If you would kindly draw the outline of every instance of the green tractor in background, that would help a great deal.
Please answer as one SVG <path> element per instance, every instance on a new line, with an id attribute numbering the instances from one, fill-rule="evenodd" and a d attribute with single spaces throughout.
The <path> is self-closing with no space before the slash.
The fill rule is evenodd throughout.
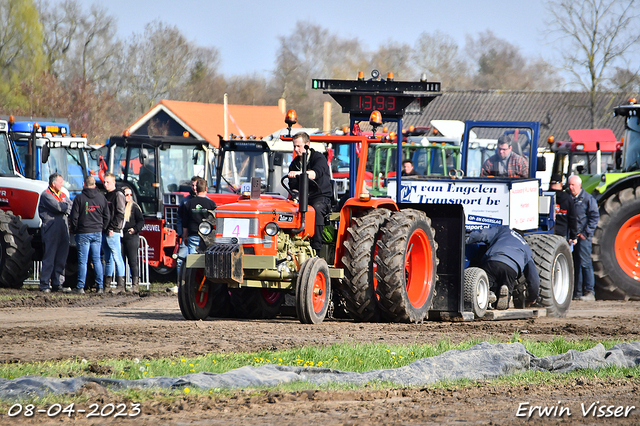
<path id="1" fill-rule="evenodd" d="M 592 256 L 596 281 L 596 298 L 601 299 L 627 299 L 640 300 L 640 105 L 636 105 L 635 99 L 630 99 L 629 105 L 614 107 L 614 115 L 625 117 L 626 123 L 622 149 L 618 155 L 616 170 L 593 176 L 583 182 L 583 188 L 596 198 L 600 212 L 600 218 L 593 239 L 593 252 Z"/>

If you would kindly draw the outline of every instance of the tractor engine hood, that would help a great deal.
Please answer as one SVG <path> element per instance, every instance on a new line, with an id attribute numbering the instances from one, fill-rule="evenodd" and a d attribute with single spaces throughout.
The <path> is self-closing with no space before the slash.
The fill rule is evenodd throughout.
<path id="1" fill-rule="evenodd" d="M 264 244 L 268 247 L 271 243 L 275 243 L 274 238 L 269 236 L 265 233 L 265 226 L 271 222 L 276 223 L 281 230 L 295 229 L 301 227 L 301 216 L 298 209 L 299 204 L 290 200 L 268 199 L 248 199 L 221 206 L 216 209 L 216 243 L 229 243 L 245 245 L 250 244 Z M 310 205 L 307 212 L 307 223 L 312 224 L 306 227 L 299 235 L 303 237 L 314 235 L 315 211 Z"/>

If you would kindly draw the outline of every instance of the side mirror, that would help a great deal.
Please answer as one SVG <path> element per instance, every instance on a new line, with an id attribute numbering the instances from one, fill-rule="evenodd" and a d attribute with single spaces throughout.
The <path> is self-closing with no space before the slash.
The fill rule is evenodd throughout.
<path id="1" fill-rule="evenodd" d="M 274 166 L 282 166 L 284 161 L 284 155 L 281 153 L 275 153 L 274 156 Z"/>
<path id="2" fill-rule="evenodd" d="M 143 148 L 139 150 L 139 154 L 138 158 L 142 166 L 147 166 L 148 155 L 148 151 L 145 149 Z"/>
<path id="3" fill-rule="evenodd" d="M 50 155 L 50 150 L 48 142 L 42 147 L 41 154 L 41 162 L 44 163 L 42 164 L 47 163 L 49 155 Z"/>
<path id="4" fill-rule="evenodd" d="M 537 159 L 537 164 L 536 171 L 546 171 L 546 157 L 542 156 L 538 156 Z"/>

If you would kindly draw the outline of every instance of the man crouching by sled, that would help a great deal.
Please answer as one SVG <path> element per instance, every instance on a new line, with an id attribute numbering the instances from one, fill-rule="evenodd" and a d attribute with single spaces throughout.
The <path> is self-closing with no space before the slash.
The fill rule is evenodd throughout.
<path id="1" fill-rule="evenodd" d="M 539 296 L 540 278 L 534 262 L 532 252 L 524 238 L 516 231 L 511 229 L 507 226 L 496 226 L 481 230 L 473 231 L 467 235 L 466 244 L 470 244 L 482 242 L 486 243 L 488 247 L 486 252 L 480 261 L 479 267 L 485 271 L 489 280 L 490 290 L 489 301 L 497 300 L 495 307 L 499 310 L 508 310 L 510 298 L 513 294 L 515 282 L 523 275 L 527 281 L 528 296 L 525 302 L 526 306 L 536 306 Z"/>

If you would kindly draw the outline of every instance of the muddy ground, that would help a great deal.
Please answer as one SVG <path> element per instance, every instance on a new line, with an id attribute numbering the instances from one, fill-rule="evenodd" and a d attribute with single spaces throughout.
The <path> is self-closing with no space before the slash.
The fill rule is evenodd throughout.
<path id="1" fill-rule="evenodd" d="M 327 345 L 340 342 L 378 342 L 388 344 L 433 343 L 445 338 L 455 343 L 472 338 L 508 341 L 516 331 L 530 339 L 549 340 L 559 335 L 567 339 L 611 339 L 640 340 L 640 302 L 622 301 L 574 302 L 565 319 L 542 317 L 528 320 L 461 322 L 426 322 L 422 324 L 365 324 L 344 320 L 330 320 L 318 325 L 302 325 L 293 317 L 283 317 L 273 320 L 228 320 L 212 319 L 196 322 L 184 321 L 180 313 L 176 295 L 172 293 L 153 293 L 145 297 L 129 295 L 45 295 L 29 290 L 0 290 L 0 296 L 19 293 L 26 297 L 0 301 L 0 360 L 7 362 L 23 362 L 83 358 L 90 361 L 107 358 L 139 358 L 191 356 L 215 352 L 229 352 L 285 349 L 307 345 Z M 142 413 L 134 419 L 136 424 L 328 424 L 487 424 L 502 425 L 523 422 L 527 419 L 515 416 L 524 403 L 535 406 L 567 408 L 561 417 L 535 415 L 527 422 L 533 424 L 561 423 L 584 424 L 640 424 L 640 377 L 632 377 L 622 380 L 598 379 L 586 376 L 562 385 L 506 387 L 486 382 L 465 389 L 404 389 L 345 391 L 313 391 L 289 393 L 243 390 L 224 398 L 186 397 L 171 401 L 153 401 L 142 404 Z M 581 403 L 588 407 L 593 404 L 639 407 L 628 411 L 628 416 L 608 419 L 582 415 Z M 30 419 L 0 415 L 0 424 L 59 423 L 64 419 L 37 415 Z M 116 397 L 102 388 L 83 389 L 98 403 L 117 403 Z M 74 424 L 111 424 L 115 419 L 74 416 Z"/>

